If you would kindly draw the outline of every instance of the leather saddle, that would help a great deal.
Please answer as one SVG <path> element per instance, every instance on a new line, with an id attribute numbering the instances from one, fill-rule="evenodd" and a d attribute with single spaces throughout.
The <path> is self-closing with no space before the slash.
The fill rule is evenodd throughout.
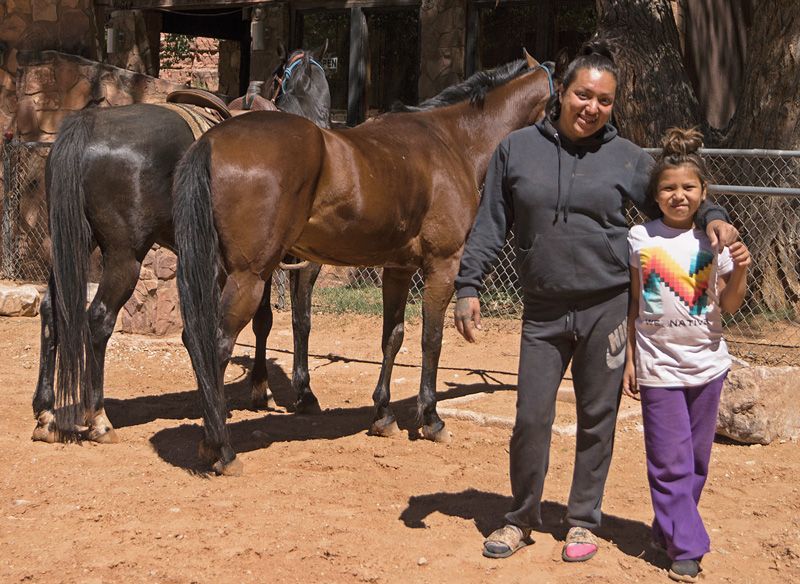
<path id="1" fill-rule="evenodd" d="M 221 98 L 207 91 L 194 88 L 186 88 L 173 91 L 168 94 L 166 98 L 166 103 L 173 103 L 193 105 L 213 110 L 219 113 L 223 120 L 231 117 L 231 112 Z"/>

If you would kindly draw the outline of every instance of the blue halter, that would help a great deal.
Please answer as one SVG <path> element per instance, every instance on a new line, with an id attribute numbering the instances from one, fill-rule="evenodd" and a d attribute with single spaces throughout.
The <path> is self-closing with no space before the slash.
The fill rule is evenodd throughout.
<path id="1" fill-rule="evenodd" d="M 286 92 L 285 87 L 286 80 L 290 78 L 293 71 L 302 61 L 302 56 L 293 62 L 284 70 L 284 74 L 281 83 L 281 88 L 284 93 Z M 307 57 L 310 63 L 316 66 L 325 74 L 324 69 L 321 64 L 311 57 Z"/>

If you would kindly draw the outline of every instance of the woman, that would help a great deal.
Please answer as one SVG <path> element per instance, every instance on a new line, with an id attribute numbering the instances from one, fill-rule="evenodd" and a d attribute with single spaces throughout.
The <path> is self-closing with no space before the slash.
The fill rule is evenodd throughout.
<path id="1" fill-rule="evenodd" d="M 483 275 L 489 270 L 513 225 L 517 247 L 518 271 L 523 293 L 523 316 L 516 415 L 510 450 L 510 476 L 514 502 L 501 527 L 484 540 L 484 556 L 504 558 L 531 542 L 530 529 L 541 524 L 540 504 L 548 460 L 557 389 L 571 359 L 578 422 L 574 476 L 565 519 L 569 529 L 561 556 L 567 562 L 586 561 L 597 552 L 597 541 L 591 532 L 600 525 L 602 496 L 610 462 L 624 366 L 629 279 L 625 200 L 629 200 L 650 217 L 660 216 L 659 208 L 645 196 L 653 159 L 636 145 L 618 136 L 615 128 L 609 124 L 616 94 L 618 73 L 607 45 L 595 42 L 587 44 L 567 68 L 560 88 L 549 104 L 547 117 L 536 125 L 511 133 L 498 147 L 489 168 L 479 211 L 466 245 L 456 283 L 455 323 L 458 330 L 469 342 L 475 342 L 475 328 L 481 328 L 478 295 Z M 732 243 L 739 236 L 720 207 L 706 203 L 698 213 L 698 224 L 707 231 L 711 243 L 719 247 Z"/>

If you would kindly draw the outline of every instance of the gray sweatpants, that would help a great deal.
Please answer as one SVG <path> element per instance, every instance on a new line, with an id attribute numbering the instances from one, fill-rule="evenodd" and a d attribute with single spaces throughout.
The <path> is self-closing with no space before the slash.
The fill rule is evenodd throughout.
<path id="1" fill-rule="evenodd" d="M 541 524 L 540 504 L 549 461 L 549 454 L 557 391 L 570 359 L 576 400 L 577 422 L 575 465 L 566 518 L 568 525 L 595 528 L 601 523 L 601 502 L 612 454 L 616 417 L 619 404 L 624 366 L 628 294 L 626 290 L 603 294 L 584 302 L 555 304 L 527 303 L 523 314 L 516 414 L 510 449 L 510 477 L 514 501 L 513 508 L 506 516 L 506 522 L 521 527 L 534 527 Z"/>

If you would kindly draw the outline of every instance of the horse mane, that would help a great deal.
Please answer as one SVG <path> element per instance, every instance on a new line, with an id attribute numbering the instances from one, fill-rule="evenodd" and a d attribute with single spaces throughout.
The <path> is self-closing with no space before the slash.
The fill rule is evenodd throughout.
<path id="1" fill-rule="evenodd" d="M 488 91 L 506 83 L 528 70 L 526 60 L 521 59 L 497 67 L 490 70 L 476 72 L 466 80 L 445 89 L 437 95 L 422 102 L 417 106 L 409 106 L 397 101 L 391 108 L 391 112 L 412 112 L 425 111 L 442 107 L 468 100 L 472 105 L 482 105 Z"/>

